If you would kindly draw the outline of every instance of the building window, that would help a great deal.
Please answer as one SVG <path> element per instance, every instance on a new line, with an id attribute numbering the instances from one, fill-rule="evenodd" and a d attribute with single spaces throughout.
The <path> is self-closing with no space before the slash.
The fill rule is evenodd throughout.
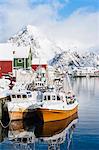
<path id="1" fill-rule="evenodd" d="M 18 63 L 22 63 L 24 61 L 22 59 L 18 59 Z"/>

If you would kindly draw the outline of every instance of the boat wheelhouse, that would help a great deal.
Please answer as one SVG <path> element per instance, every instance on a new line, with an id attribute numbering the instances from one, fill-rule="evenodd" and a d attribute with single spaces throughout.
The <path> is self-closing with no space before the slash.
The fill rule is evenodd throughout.
<path id="1" fill-rule="evenodd" d="M 47 83 L 42 81 L 35 81 L 34 84 L 34 90 L 43 90 L 47 88 Z"/>

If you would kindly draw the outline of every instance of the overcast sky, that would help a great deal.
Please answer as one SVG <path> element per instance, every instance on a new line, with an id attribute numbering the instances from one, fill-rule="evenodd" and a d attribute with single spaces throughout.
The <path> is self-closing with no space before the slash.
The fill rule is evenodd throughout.
<path id="1" fill-rule="evenodd" d="M 50 39 L 55 41 L 60 45 L 64 47 L 69 48 L 74 47 L 75 49 L 78 48 L 87 48 L 92 47 L 99 48 L 99 0 L 0 0 L 0 42 L 6 42 L 8 38 L 17 33 L 20 29 L 29 24 L 34 25 L 40 28 Z"/>

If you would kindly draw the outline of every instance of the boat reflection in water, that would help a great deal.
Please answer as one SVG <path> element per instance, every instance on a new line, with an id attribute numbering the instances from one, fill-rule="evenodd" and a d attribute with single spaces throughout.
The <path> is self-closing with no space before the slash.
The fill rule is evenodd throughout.
<path id="1" fill-rule="evenodd" d="M 35 135 L 38 140 L 39 145 L 40 144 L 44 143 L 42 144 L 47 144 L 48 146 L 48 148 L 46 149 L 51 150 L 49 149 L 53 150 L 62 149 L 61 144 L 65 143 L 66 145 L 65 150 L 66 148 L 69 149 L 72 137 L 72 135 L 78 121 L 78 118 L 77 113 L 67 119 L 59 121 L 54 122 L 50 122 L 46 123 L 45 124 L 41 126 L 37 126 L 34 132 Z"/>
<path id="2" fill-rule="evenodd" d="M 30 122 L 31 121 L 24 121 L 26 122 L 18 121 L 19 122 L 14 121 L 11 123 L 9 129 L 8 134 L 8 138 L 10 142 L 11 142 L 13 146 L 13 150 L 16 148 L 22 149 L 33 150 L 43 149 L 54 150 L 59 149 L 57 150 L 63 149 L 61 150 L 65 149 L 69 150 L 71 144 L 72 136 L 74 130 L 78 121 L 78 117 L 77 113 L 67 119 L 59 121 L 53 122 L 44 123 L 43 125 L 35 125 Z"/>

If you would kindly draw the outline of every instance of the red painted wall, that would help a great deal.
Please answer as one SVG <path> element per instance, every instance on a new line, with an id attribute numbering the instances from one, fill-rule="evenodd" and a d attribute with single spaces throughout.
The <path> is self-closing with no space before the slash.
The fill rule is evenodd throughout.
<path id="1" fill-rule="evenodd" d="M 40 66 L 37 64 L 36 65 L 32 65 L 32 69 L 34 70 L 38 70 L 36 69 Z M 41 64 L 43 65 L 39 65 L 46 69 L 47 67 L 47 65 L 45 64 Z"/>
<path id="2" fill-rule="evenodd" d="M 2 75 L 7 74 L 10 72 L 12 72 L 12 61 L 0 61 L 0 77 L 2 77 Z"/>

